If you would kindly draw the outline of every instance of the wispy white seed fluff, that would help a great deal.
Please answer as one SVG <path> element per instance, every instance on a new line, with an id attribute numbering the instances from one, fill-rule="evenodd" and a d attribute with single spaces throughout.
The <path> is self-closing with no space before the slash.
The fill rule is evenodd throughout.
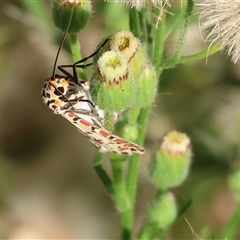
<path id="1" fill-rule="evenodd" d="M 210 41 L 213 45 L 220 45 L 222 51 L 228 55 L 234 63 L 240 63 L 240 0 L 196 0 L 196 5 L 200 13 L 200 27 L 201 31 L 206 31 L 207 34 L 206 41 Z"/>
<path id="2" fill-rule="evenodd" d="M 126 6 L 131 8 L 135 8 L 139 10 L 143 7 L 146 7 L 144 6 L 149 5 L 153 7 L 157 7 L 161 8 L 165 6 L 165 4 L 167 4 L 169 0 L 113 0 L 114 2 L 119 3 L 123 5 L 127 5 Z"/>

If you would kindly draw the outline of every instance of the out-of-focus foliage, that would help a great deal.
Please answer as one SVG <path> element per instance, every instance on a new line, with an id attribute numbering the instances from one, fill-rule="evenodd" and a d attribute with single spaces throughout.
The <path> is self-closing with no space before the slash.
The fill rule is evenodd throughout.
<path id="1" fill-rule="evenodd" d="M 24 4 L 14 1 L 6 1 L 0 3 L 0 113 L 0 212 L 0 237 L 8 239 L 21 238 L 88 238 L 116 239 L 119 235 L 118 229 L 119 219 L 104 189 L 98 180 L 93 168 L 91 160 L 95 150 L 89 142 L 61 117 L 53 115 L 41 102 L 40 91 L 45 78 L 51 75 L 53 63 L 61 35 L 51 22 L 49 0 L 44 3 L 46 18 L 42 19 Z M 236 203 L 233 195 L 227 186 L 226 179 L 227 174 L 239 165 L 239 137 L 240 75 L 239 68 L 223 56 L 218 54 L 203 61 L 178 66 L 163 73 L 157 99 L 153 106 L 146 141 L 146 147 L 149 152 L 159 146 L 153 145 L 168 131 L 174 129 L 186 132 L 192 139 L 194 156 L 190 176 L 177 192 L 177 202 L 183 205 L 191 199 L 193 203 L 184 215 L 188 220 L 195 231 L 202 237 L 201 232 L 210 233 L 210 237 L 217 236 L 234 211 Z M 127 29 L 127 12 L 125 8 L 111 3 L 97 1 L 93 6 L 93 14 L 87 26 L 79 35 L 83 56 L 87 56 L 95 47 L 99 39 L 122 28 Z M 141 163 L 141 168 L 136 216 L 137 220 L 136 228 L 139 229 L 146 212 L 146 205 L 155 193 L 146 171 L 150 155 L 146 154 Z M 187 37 L 183 53 L 193 53 L 197 50 L 207 48 L 203 44 L 199 33 L 197 20 L 194 18 Z M 191 229 L 184 219 L 180 218 L 169 231 L 168 237 L 172 239 L 193 239 Z M 165 51 L 168 55 L 175 44 L 174 40 L 178 33 L 178 24 L 181 5 L 176 4 L 176 14 L 169 16 L 169 26 L 176 26 L 166 40 L 167 46 Z M 65 64 L 73 61 L 64 48 L 58 62 Z"/>

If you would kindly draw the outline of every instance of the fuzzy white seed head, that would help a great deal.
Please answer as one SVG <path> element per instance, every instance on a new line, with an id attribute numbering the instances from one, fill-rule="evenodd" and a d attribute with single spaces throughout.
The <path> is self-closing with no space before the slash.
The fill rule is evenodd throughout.
<path id="1" fill-rule="evenodd" d="M 139 10 L 147 5 L 149 5 L 153 7 L 157 7 L 161 8 L 167 4 L 169 0 L 113 0 L 114 2 L 119 3 L 128 7 L 133 8 L 137 8 L 135 9 Z M 107 0 L 109 1 L 111 0 Z"/>
<path id="2" fill-rule="evenodd" d="M 240 63 L 240 0 L 196 0 L 196 5 L 200 13 L 200 27 L 201 31 L 207 31 L 207 36 L 206 41 L 210 41 L 212 45 L 220 45 L 222 51 L 226 53 L 229 56 L 231 56 L 231 60 L 235 63 Z"/>

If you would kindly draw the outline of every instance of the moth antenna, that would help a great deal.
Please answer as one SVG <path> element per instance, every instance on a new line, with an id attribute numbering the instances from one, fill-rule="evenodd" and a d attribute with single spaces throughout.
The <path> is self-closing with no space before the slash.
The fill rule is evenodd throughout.
<path id="1" fill-rule="evenodd" d="M 73 6 L 72 9 L 68 25 L 67 24 L 67 28 L 64 34 L 60 45 L 57 52 L 53 68 L 52 78 L 55 79 L 55 73 L 57 62 L 60 52 L 62 48 L 68 32 L 70 27 L 73 14 Z"/>

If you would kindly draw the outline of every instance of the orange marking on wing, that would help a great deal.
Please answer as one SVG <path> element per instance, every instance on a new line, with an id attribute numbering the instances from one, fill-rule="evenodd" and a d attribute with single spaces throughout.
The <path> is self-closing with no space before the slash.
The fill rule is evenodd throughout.
<path id="1" fill-rule="evenodd" d="M 67 81 L 63 78 L 61 78 L 60 80 L 60 84 L 61 83 L 63 87 L 68 88 L 69 86 L 69 82 Z"/>
<path id="2" fill-rule="evenodd" d="M 72 113 L 68 113 L 68 116 L 72 118 L 76 116 Z"/>
<path id="3" fill-rule="evenodd" d="M 69 112 L 68 115 L 69 117 L 73 118 L 75 115 L 74 114 Z"/>
<path id="4" fill-rule="evenodd" d="M 49 81 L 50 85 L 55 86 L 56 84 L 55 78 L 54 80 L 51 80 Z"/>
<path id="5" fill-rule="evenodd" d="M 116 138 L 115 141 L 115 142 L 120 143 L 124 143 L 125 141 L 125 140 L 120 138 Z"/>
<path id="6" fill-rule="evenodd" d="M 92 126 L 91 125 L 90 123 L 82 119 L 80 119 L 79 122 L 84 125 L 88 127 Z"/>
<path id="7" fill-rule="evenodd" d="M 120 147 L 120 151 L 124 152 L 125 151 L 130 149 L 126 147 L 122 147 L 121 149 Z"/>
<path id="8" fill-rule="evenodd" d="M 109 136 L 109 133 L 105 131 L 101 130 L 100 131 L 99 133 L 103 136 L 105 137 Z"/>
<path id="9" fill-rule="evenodd" d="M 57 99 L 54 101 L 55 106 L 56 105 L 57 106 L 61 106 L 61 101 Z"/>

